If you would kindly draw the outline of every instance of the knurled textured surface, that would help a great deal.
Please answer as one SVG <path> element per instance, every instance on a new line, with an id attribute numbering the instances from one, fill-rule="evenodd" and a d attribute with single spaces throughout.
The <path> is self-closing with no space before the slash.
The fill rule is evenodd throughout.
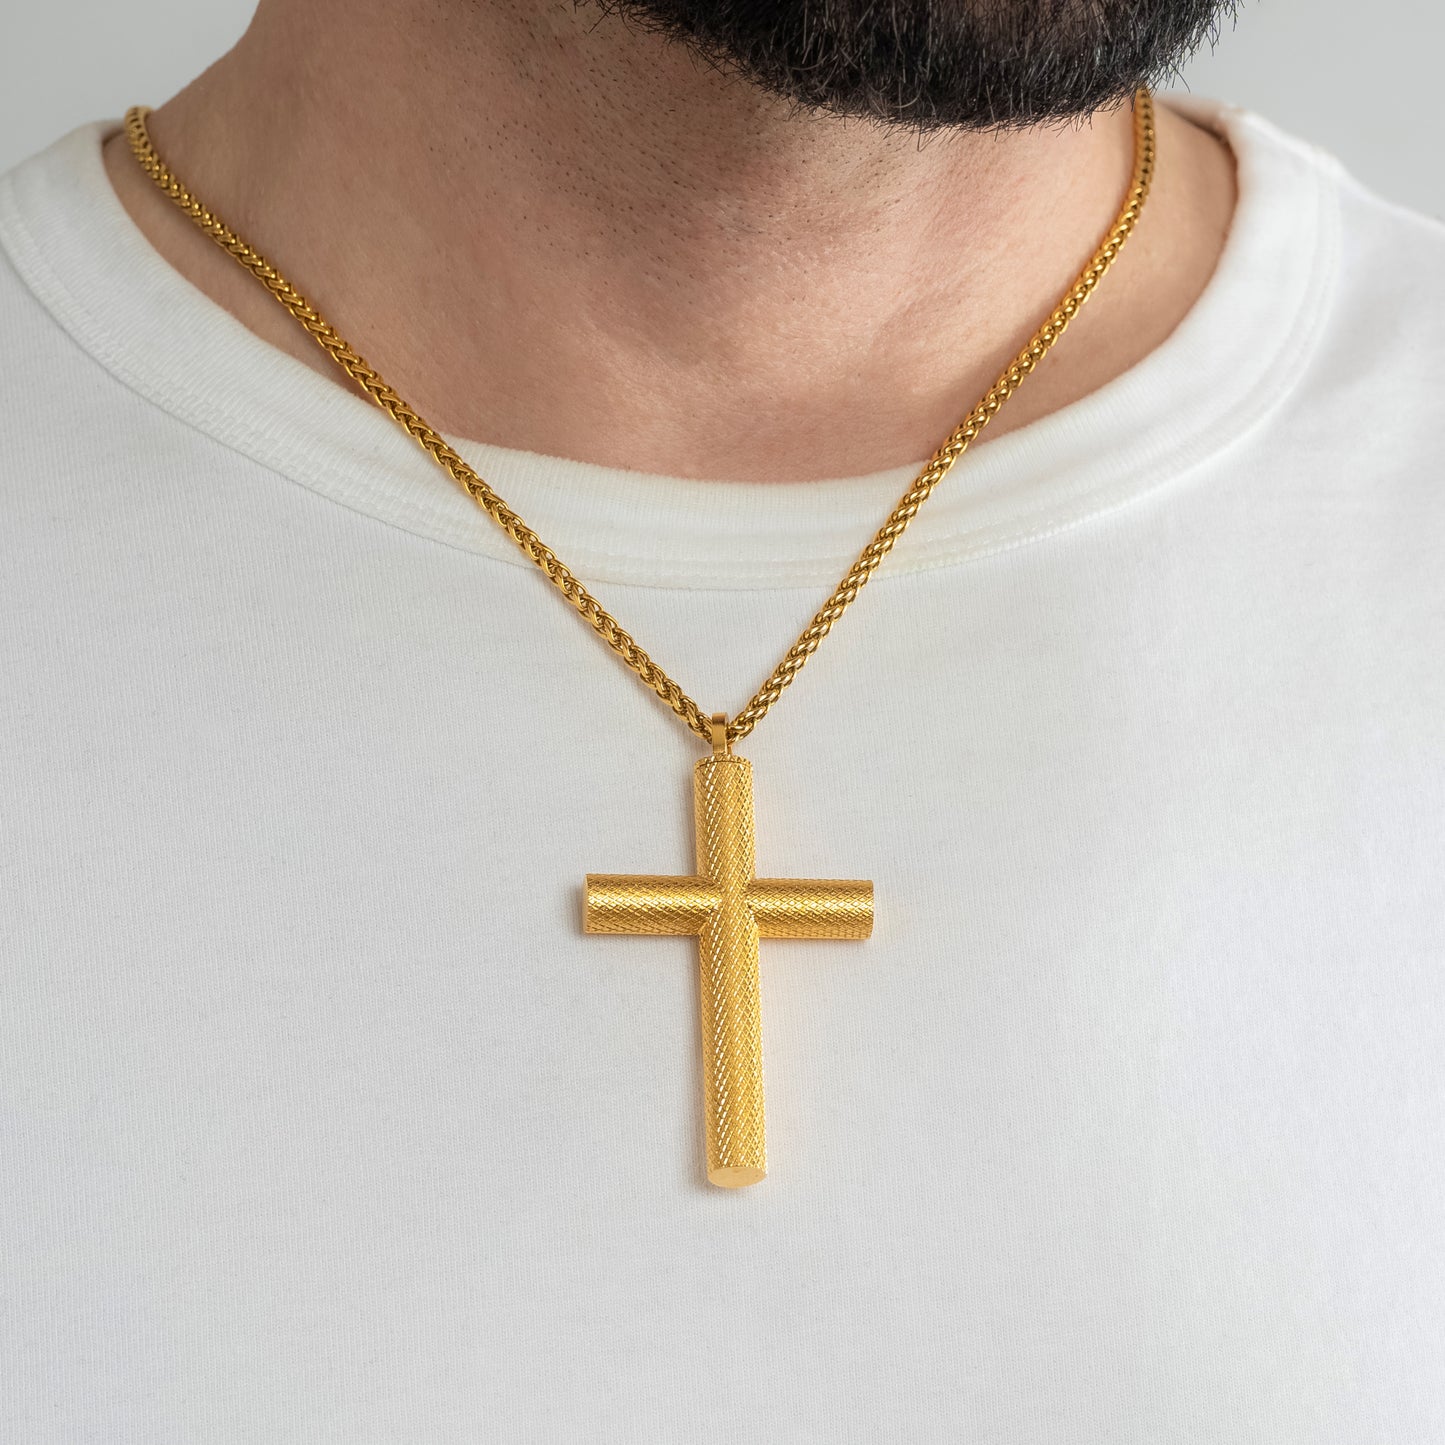
<path id="1" fill-rule="evenodd" d="M 754 861 L 753 803 L 750 762 L 734 756 L 699 761 L 695 770 L 697 872 L 717 885 L 719 902 L 699 935 L 700 993 L 708 1174 L 712 1177 L 732 1171 L 765 1172 L 765 1126 L 758 951 L 759 932 L 747 899 Z"/>
<path id="2" fill-rule="evenodd" d="M 718 889 L 706 878 L 661 876 L 588 874 L 586 881 L 586 910 L 584 926 L 586 933 L 612 934 L 698 935 L 718 902 Z"/>
<path id="3" fill-rule="evenodd" d="M 755 879 L 748 888 L 748 899 L 762 938 L 828 939 L 866 939 L 871 935 L 873 920 L 873 884 L 865 880 L 797 879 Z"/>

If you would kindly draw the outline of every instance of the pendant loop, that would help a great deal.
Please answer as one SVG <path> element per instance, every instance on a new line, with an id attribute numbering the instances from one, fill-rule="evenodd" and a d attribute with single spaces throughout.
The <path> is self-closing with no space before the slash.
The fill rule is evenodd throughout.
<path id="1" fill-rule="evenodd" d="M 711 715 L 710 722 L 710 737 L 714 758 L 723 758 L 730 755 L 730 744 L 727 737 L 728 718 L 726 714 L 719 712 Z"/>

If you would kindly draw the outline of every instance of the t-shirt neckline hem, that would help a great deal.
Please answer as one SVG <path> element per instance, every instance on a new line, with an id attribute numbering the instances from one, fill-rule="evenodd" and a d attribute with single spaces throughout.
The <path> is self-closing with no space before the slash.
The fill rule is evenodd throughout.
<path id="1" fill-rule="evenodd" d="M 1223 133 L 1238 159 L 1239 201 L 1222 257 L 1201 298 L 1172 335 L 1136 366 L 1083 399 L 968 452 L 930 500 L 884 567 L 892 574 L 956 565 L 1055 534 L 1176 480 L 1255 425 L 1284 399 L 1321 323 L 1336 264 L 1335 218 L 1320 157 L 1249 113 L 1191 100 L 1180 107 Z M 28 286 L 74 338 L 118 379 L 177 418 L 333 502 L 421 537 L 506 563 L 531 565 L 461 491 L 391 421 L 362 399 L 256 336 L 164 262 L 124 211 L 103 168 L 101 142 L 114 126 L 94 122 L 0 178 L 0 241 Z M 635 585 L 701 588 L 817 587 L 837 579 L 926 460 L 887 471 L 827 481 L 764 484 L 667 478 L 451 438 L 459 451 L 585 580 Z"/>

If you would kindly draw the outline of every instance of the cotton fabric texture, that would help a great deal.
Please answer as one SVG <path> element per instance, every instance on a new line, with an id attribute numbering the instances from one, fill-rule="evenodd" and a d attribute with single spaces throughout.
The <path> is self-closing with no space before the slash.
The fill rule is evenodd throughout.
<path id="1" fill-rule="evenodd" d="M 1445 331 L 1445 231 L 1368 195 L 1324 156 L 1246 114 L 1197 105 L 1239 157 L 1241 202 L 1217 275 L 1173 337 L 1086 400 L 967 454 L 795 687 L 742 749 L 755 765 L 760 872 L 875 879 L 878 923 L 871 943 L 767 942 L 762 951 L 771 1177 L 735 1195 L 703 1184 L 694 944 L 581 934 L 584 873 L 690 871 L 692 738 L 606 652 L 464 495 L 376 410 L 248 333 L 161 262 L 107 186 L 97 125 L 78 131 L 0 180 L 0 860 L 4 881 L 0 1025 L 0 1436 L 33 1445 L 140 1442 L 941 1442 L 1391 1445 L 1445 1439 L 1445 906 Z M 917 470 L 777 487 L 661 478 L 463 442 L 458 447 L 708 709 L 741 705 Z"/>

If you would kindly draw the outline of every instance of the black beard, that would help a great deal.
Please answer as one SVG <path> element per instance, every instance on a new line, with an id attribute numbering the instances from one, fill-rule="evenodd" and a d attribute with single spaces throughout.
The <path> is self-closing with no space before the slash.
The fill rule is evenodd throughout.
<path id="1" fill-rule="evenodd" d="M 587 0 L 606 11 L 680 42 L 707 60 L 807 110 L 859 118 L 920 132 L 1017 128 L 1051 120 L 1074 118 L 1125 100 L 1141 85 L 1152 85 L 1172 74 L 1202 41 L 1217 37 L 1221 17 L 1232 16 L 1237 0 Z"/>

